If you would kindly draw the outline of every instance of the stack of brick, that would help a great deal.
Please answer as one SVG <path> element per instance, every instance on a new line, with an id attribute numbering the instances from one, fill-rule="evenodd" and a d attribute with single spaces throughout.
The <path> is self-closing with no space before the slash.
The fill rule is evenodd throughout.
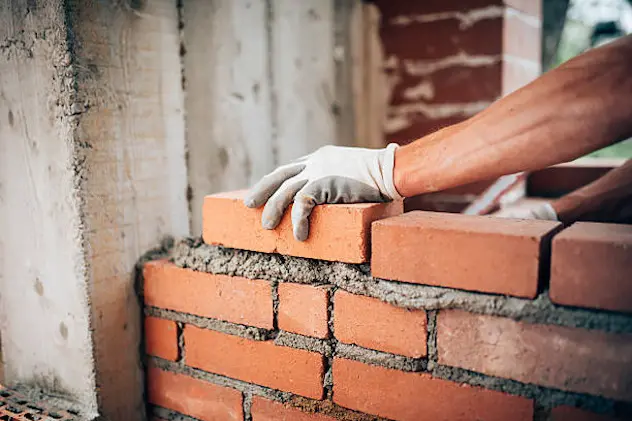
<path id="1" fill-rule="evenodd" d="M 313 213 L 311 237 L 304 244 L 293 241 L 288 215 L 276 231 L 260 229 L 261 211 L 244 208 L 238 193 L 206 197 L 203 240 L 181 240 L 169 261 L 151 261 L 144 266 L 145 332 L 148 402 L 155 420 L 306 420 L 435 420 L 609 420 L 628 416 L 632 399 L 632 268 L 632 227 L 580 223 L 566 229 L 550 221 L 524 221 L 422 212 L 402 213 L 402 203 L 318 206 Z"/>

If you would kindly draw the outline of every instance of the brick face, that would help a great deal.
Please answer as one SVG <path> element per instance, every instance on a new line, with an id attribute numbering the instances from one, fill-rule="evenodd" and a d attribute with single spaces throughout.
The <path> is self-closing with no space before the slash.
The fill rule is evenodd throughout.
<path id="1" fill-rule="evenodd" d="M 548 234 L 560 225 L 554 222 L 531 220 L 513 220 L 497 218 L 420 212 L 411 212 L 400 216 L 377 222 L 373 226 L 372 274 L 376 277 L 401 281 L 532 298 L 537 295 L 541 245 Z"/>
<path id="2" fill-rule="evenodd" d="M 426 355 L 426 312 L 421 310 L 408 310 L 385 303 L 377 299 L 350 294 L 340 290 L 335 294 L 334 311 L 334 329 L 336 338 L 341 342 L 354 344 L 368 348 L 418 358 Z"/>
<path id="3" fill-rule="evenodd" d="M 186 313 L 264 328 L 273 328 L 273 311 L 271 285 L 266 281 L 221 275 L 217 275 L 179 268 L 173 264 L 165 261 L 154 261 L 146 264 L 144 268 L 144 291 L 145 303 L 148 305 Z"/>
<path id="4" fill-rule="evenodd" d="M 242 394 L 236 390 L 227 388 L 179 374 L 174 373 L 151 367 L 148 372 L 148 399 L 150 403 L 193 417 L 202 421 L 243 421 Z"/>
<path id="5" fill-rule="evenodd" d="M 628 312 L 632 312 L 632 226 L 596 223 L 579 222 L 561 232 L 553 239 L 550 295 L 553 302 L 566 305 Z"/>
<path id="6" fill-rule="evenodd" d="M 370 226 L 373 221 L 402 213 L 404 205 L 401 201 L 377 204 L 376 203 L 325 205 L 317 206 L 310 218 L 310 235 L 306 242 L 297 242 L 293 236 L 289 209 L 285 214 L 279 226 L 274 230 L 266 230 L 261 227 L 262 208 L 256 209 L 247 209 L 243 203 L 244 192 L 232 192 L 205 197 L 204 210 L 203 235 L 205 242 L 235 248 L 270 253 L 277 253 L 301 257 L 352 263 L 361 263 L 367 261 L 369 257 Z"/>
<path id="7" fill-rule="evenodd" d="M 184 330 L 184 335 L 186 347 L 186 364 L 207 371 L 227 376 L 233 378 L 316 399 L 322 398 L 323 392 L 323 383 L 324 363 L 322 355 L 302 350 L 274 345 L 272 341 L 255 341 L 214 331 L 206 330 L 187 325 Z"/>
<path id="8" fill-rule="evenodd" d="M 254 395 L 251 410 L 253 421 L 335 421 L 335 418 L 319 414 L 305 413 L 298 409 L 286 406 L 278 402 L 271 401 Z"/>
<path id="9" fill-rule="evenodd" d="M 175 322 L 153 317 L 146 317 L 144 323 L 145 345 L 147 354 L 155 356 L 172 361 L 176 361 L 178 357 L 178 348 L 177 327 Z"/>
<path id="10" fill-rule="evenodd" d="M 344 407 L 400 421 L 417 421 L 421 420 L 446 421 L 468 421 L 476 419 L 482 421 L 532 421 L 533 405 L 530 400 L 493 391 L 462 385 L 444 380 L 432 378 L 429 374 L 404 372 L 364 364 L 359 362 L 336 358 L 333 365 L 334 391 L 334 401 Z"/>
<path id="11" fill-rule="evenodd" d="M 306 285 L 290 283 L 280 283 L 278 287 L 279 300 L 278 321 L 279 329 L 303 335 L 324 338 L 328 337 L 328 303 L 329 291 L 327 287 Z"/>
<path id="12" fill-rule="evenodd" d="M 539 325 L 523 323 L 499 317 L 476 315 L 458 310 L 439 311 L 437 322 L 438 363 L 479 372 L 486 374 L 569 391 L 587 393 L 622 400 L 632 400 L 632 334 L 615 334 L 550 325 Z"/>

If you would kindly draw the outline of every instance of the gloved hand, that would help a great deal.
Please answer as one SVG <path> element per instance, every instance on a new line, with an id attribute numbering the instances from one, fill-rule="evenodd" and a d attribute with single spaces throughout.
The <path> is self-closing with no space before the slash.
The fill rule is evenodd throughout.
<path id="1" fill-rule="evenodd" d="M 550 203 L 544 203 L 534 207 L 507 207 L 493 214 L 493 216 L 506 218 L 525 219 L 534 219 L 543 220 L 558 221 L 558 215 Z"/>
<path id="2" fill-rule="evenodd" d="M 251 189 L 244 202 L 249 208 L 256 208 L 265 204 L 262 216 L 262 226 L 266 229 L 276 228 L 289 204 L 294 201 L 291 215 L 294 237 L 300 241 L 306 240 L 309 233 L 309 216 L 316 204 L 336 203 L 383 202 L 401 198 L 394 185 L 393 178 L 394 156 L 397 145 L 392 144 L 385 148 L 377 150 L 345 147 L 325 146 L 315 152 L 292 163 L 280 167 L 264 177 Z"/>

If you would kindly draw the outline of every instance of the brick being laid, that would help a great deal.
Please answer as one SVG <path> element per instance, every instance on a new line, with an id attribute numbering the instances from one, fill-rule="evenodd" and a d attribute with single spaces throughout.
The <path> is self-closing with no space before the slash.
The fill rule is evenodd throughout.
<path id="1" fill-rule="evenodd" d="M 293 236 L 289 208 L 285 213 L 278 227 L 273 230 L 263 229 L 261 225 L 262 209 L 249 209 L 243 203 L 244 191 L 212 195 L 205 198 L 203 213 L 203 238 L 206 243 L 239 249 L 270 253 L 276 253 L 307 258 L 354 263 L 362 263 L 368 261 L 370 254 L 370 225 L 374 221 L 403 213 L 403 202 L 322 205 L 315 208 L 310 218 L 310 237 L 304 242 L 296 241 Z"/>
<path id="2" fill-rule="evenodd" d="M 537 220 L 513 220 L 500 218 L 420 212 L 412 212 L 373 223 L 371 270 L 374 277 L 407 282 L 531 298 L 536 297 L 540 283 L 541 265 L 549 264 L 547 249 L 551 236 L 561 225 L 556 222 Z"/>

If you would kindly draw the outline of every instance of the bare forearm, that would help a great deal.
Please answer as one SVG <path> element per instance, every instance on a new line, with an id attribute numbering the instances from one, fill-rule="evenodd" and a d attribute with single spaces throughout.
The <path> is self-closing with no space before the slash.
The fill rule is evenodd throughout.
<path id="1" fill-rule="evenodd" d="M 590 184 L 564 196 L 553 203 L 553 207 L 561 221 L 565 223 L 570 223 L 580 220 L 611 222 L 626 222 L 632 220 L 632 160 L 628 160 L 624 165 L 612 170 L 604 176 Z"/>
<path id="2" fill-rule="evenodd" d="M 632 136 L 632 35 L 613 43 L 591 51 L 568 62 L 521 89 L 495 103 L 479 114 L 464 122 L 429 135 L 399 149 L 396 154 L 394 175 L 396 188 L 404 197 L 440 190 L 480 180 L 492 179 L 502 175 L 537 169 L 573 159 L 628 137 Z"/>

